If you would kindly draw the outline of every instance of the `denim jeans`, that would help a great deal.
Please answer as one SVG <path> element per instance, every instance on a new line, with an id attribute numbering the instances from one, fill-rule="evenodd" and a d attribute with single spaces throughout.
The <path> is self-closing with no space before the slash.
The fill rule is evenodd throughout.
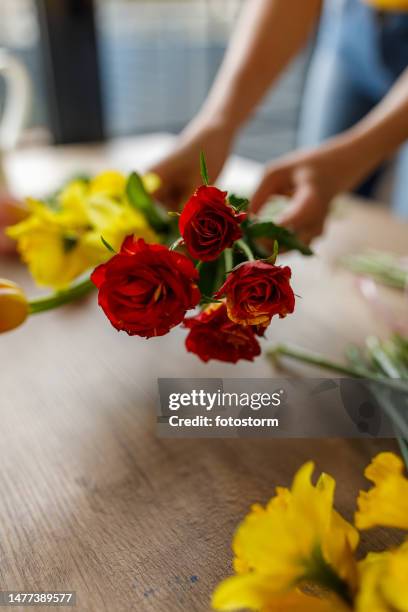
<path id="1" fill-rule="evenodd" d="M 299 142 L 300 146 L 312 146 L 350 127 L 367 114 L 387 93 L 408 64 L 408 13 L 379 13 L 359 0 L 326 0 L 316 47 L 311 63 L 305 87 L 305 96 L 300 119 Z M 393 210 L 401 216 L 408 217 L 408 143 L 401 148 L 396 157 L 393 197 Z M 379 176 L 383 170 L 382 168 L 359 188 L 358 192 L 367 197 L 372 197 Z"/>

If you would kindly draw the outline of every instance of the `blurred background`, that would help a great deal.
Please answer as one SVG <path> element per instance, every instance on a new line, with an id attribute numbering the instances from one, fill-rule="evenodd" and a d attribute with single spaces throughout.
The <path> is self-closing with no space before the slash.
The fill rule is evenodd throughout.
<path id="1" fill-rule="evenodd" d="M 32 83 L 33 98 L 21 144 L 86 142 L 159 131 L 178 133 L 200 107 L 222 59 L 229 36 L 241 4 L 240 0 L 112 0 L 0 0 L 0 46 L 12 52 L 27 68 Z M 236 150 L 239 154 L 262 162 L 285 153 L 294 146 L 298 112 L 307 61 L 307 53 L 292 65 L 241 135 Z M 0 104 L 4 85 L 0 80 Z"/>

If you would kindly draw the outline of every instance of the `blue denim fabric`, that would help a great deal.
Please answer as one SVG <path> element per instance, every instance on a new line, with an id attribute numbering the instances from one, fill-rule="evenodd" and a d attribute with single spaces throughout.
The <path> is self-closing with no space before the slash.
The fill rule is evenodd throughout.
<path id="1" fill-rule="evenodd" d="M 300 146 L 312 146 L 350 127 L 370 111 L 384 97 L 408 64 L 408 13 L 380 13 L 358 0 L 327 0 L 325 6 L 315 52 L 311 64 L 305 88 L 305 94 L 300 123 L 299 142 Z M 393 198 L 393 206 L 396 213 L 408 217 L 408 144 L 402 147 L 396 161 L 396 173 Z M 378 177 L 378 173 L 359 188 L 359 194 L 372 197 Z"/>

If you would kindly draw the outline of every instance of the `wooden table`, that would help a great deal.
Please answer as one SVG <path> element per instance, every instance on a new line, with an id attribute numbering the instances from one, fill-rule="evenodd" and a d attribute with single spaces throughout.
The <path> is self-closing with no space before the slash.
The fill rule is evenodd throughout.
<path id="1" fill-rule="evenodd" d="M 303 440 L 227 440 L 157 439 L 155 433 L 155 404 L 157 400 L 156 377 L 265 377 L 275 374 L 263 356 L 253 364 L 225 365 L 214 362 L 206 366 L 183 350 L 183 330 L 149 341 L 128 337 L 110 328 L 92 295 L 86 302 L 31 319 L 23 328 L 0 338 L 0 413 L 1 417 L 0 474 L 0 589 L 51 590 L 71 589 L 77 592 L 79 611 L 145 611 L 164 612 L 208 610 L 209 594 L 220 579 L 231 572 L 230 540 L 237 524 L 253 501 L 266 502 L 277 484 L 288 485 L 295 470 L 306 460 L 314 457 L 318 468 L 338 478 L 337 507 L 351 518 L 357 490 L 365 484 L 360 472 L 376 452 L 393 444 L 385 441 Z M 348 341 L 360 342 L 370 333 L 387 334 L 387 328 L 372 314 L 355 289 L 352 277 L 334 266 L 339 254 L 373 246 L 407 254 L 408 227 L 398 223 L 385 211 L 350 202 L 340 217 L 333 219 L 314 259 L 304 259 L 290 254 L 296 292 L 302 296 L 294 315 L 271 327 L 269 343 L 285 340 L 340 358 Z M 169 138 L 159 136 L 118 142 L 105 147 L 47 149 L 16 154 L 9 159 L 8 171 L 16 188 L 25 193 L 45 191 L 74 171 L 114 167 L 142 169 L 169 145 Z M 260 171 L 256 164 L 234 159 L 223 181 L 250 190 Z M 6 260 L 0 261 L 0 275 L 19 280 L 31 291 L 32 286 L 20 264 Z M 380 531 L 363 538 L 372 547 L 381 547 L 389 536 Z M 311 374 L 313 370 L 292 366 L 286 372 Z"/>

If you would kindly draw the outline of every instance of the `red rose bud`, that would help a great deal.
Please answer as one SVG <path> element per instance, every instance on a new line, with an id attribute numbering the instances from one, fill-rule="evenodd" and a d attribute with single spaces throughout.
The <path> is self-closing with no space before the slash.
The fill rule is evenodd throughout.
<path id="1" fill-rule="evenodd" d="M 242 324 L 267 327 L 273 316 L 277 315 L 281 318 L 294 311 L 295 303 L 295 296 L 290 285 L 291 271 L 290 267 L 281 267 L 260 260 L 251 262 L 246 262 L 236 267 L 228 276 L 225 282 L 216 294 L 216 297 L 226 296 L 228 314 L 232 321 Z"/>
<path id="2" fill-rule="evenodd" d="M 146 244 L 143 239 L 136 240 L 130 235 L 125 240 L 119 253 L 106 263 L 98 266 L 90 278 L 99 290 L 98 302 L 114 327 L 120 331 L 125 331 L 130 335 L 138 335 L 146 338 L 163 335 L 169 332 L 171 328 L 181 323 L 187 310 L 195 307 L 200 300 L 201 295 L 197 285 L 199 275 L 192 262 L 185 256 L 160 245 Z"/>
<path id="3" fill-rule="evenodd" d="M 236 213 L 232 207 L 228 205 L 226 199 L 227 193 L 212 186 L 201 186 L 188 201 L 184 208 L 179 220 L 179 228 L 189 253 L 193 258 L 203 261 L 210 261 L 215 259 L 227 248 L 231 247 L 233 243 L 242 236 L 240 224 L 247 215 L 243 213 Z"/>
<path id="4" fill-rule="evenodd" d="M 222 304 L 213 304 L 197 316 L 185 319 L 184 324 L 190 331 L 186 339 L 186 347 L 188 351 L 196 354 L 202 361 L 207 362 L 211 359 L 215 359 L 226 362 L 235 363 L 241 359 L 251 361 L 261 353 L 260 346 L 251 327 L 239 325 L 231 321 L 227 314 L 226 305 Z"/>

